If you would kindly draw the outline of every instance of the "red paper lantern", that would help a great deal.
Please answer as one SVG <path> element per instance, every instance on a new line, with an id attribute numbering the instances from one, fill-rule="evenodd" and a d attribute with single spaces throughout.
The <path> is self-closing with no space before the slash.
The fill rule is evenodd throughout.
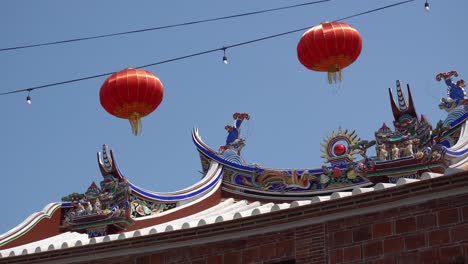
<path id="1" fill-rule="evenodd" d="M 154 75 L 150 72 L 145 70 L 129 68 L 115 73 L 105 80 L 100 91 L 100 101 L 103 108 L 110 114 L 120 118 L 128 119 L 131 125 L 133 134 L 136 135 L 140 133 L 142 128 L 141 122 L 141 118 L 153 112 L 159 105 L 163 98 L 163 86 L 159 78 Z"/>
<path id="2" fill-rule="evenodd" d="M 297 53 L 299 61 L 307 68 L 314 71 L 328 72 L 328 79 L 331 84 L 332 80 L 336 82 L 341 80 L 341 70 L 354 62 L 360 54 L 362 47 L 362 40 L 360 34 L 356 29 L 345 23 L 339 22 L 325 22 L 313 27 L 303 34 L 297 46 Z"/>

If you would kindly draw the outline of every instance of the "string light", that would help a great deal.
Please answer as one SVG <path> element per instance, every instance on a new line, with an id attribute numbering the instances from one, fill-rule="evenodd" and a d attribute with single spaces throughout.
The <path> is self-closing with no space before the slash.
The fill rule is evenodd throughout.
<path id="1" fill-rule="evenodd" d="M 222 48 L 224 53 L 223 60 L 223 62 L 224 64 L 228 64 L 228 60 L 226 54 L 226 49 L 228 48 L 224 47 Z"/>
<path id="2" fill-rule="evenodd" d="M 428 12 L 429 12 L 430 8 L 428 1 L 426 0 L 425 5 L 425 11 Z"/>
<path id="3" fill-rule="evenodd" d="M 133 68 L 140 69 L 163 64 L 199 56 L 215 52 L 219 52 L 219 50 L 223 50 L 224 54 L 223 59 L 223 63 L 227 64 L 228 62 L 226 54 L 226 49 L 238 47 L 283 36 L 302 31 L 306 30 L 310 28 L 310 26 L 306 27 L 288 31 L 255 39 L 238 43 L 232 44 L 225 47 L 212 49 L 199 52 L 169 59 L 157 62 L 139 66 Z M 18 93 L 23 92 L 28 92 L 27 102 L 28 104 L 31 102 L 31 98 L 29 94 L 32 90 L 36 90 L 43 89 L 55 86 L 61 85 L 93 79 L 110 75 L 116 72 L 114 71 L 74 79 L 41 85 L 31 87 L 22 89 L 8 91 L 6 92 L 0 92 L 0 96 Z M 344 17 L 334 20 L 335 22 L 349 19 L 372 13 L 386 9 L 398 6 L 408 3 L 416 1 L 417 0 L 405 0 L 396 3 L 369 10 Z"/>
<path id="4" fill-rule="evenodd" d="M 255 15 L 272 12 L 294 8 L 301 7 L 323 3 L 333 1 L 331 0 L 319 0 L 315 1 L 297 4 L 275 8 L 261 10 L 239 14 L 231 15 L 226 16 L 186 22 L 168 25 L 149 28 L 139 29 L 130 31 L 114 33 L 91 36 L 64 40 L 41 43 L 12 47 L 0 48 L 0 52 L 14 50 L 30 48 L 45 46 L 62 44 L 66 44 L 74 42 L 85 41 L 95 39 L 113 37 L 131 34 L 140 33 L 151 31 L 167 29 L 172 28 L 192 25 L 223 20 Z"/>
<path id="5" fill-rule="evenodd" d="M 26 100 L 26 103 L 29 105 L 33 104 L 32 103 L 31 96 L 30 95 L 31 89 L 30 90 L 29 88 L 28 93 Z"/>

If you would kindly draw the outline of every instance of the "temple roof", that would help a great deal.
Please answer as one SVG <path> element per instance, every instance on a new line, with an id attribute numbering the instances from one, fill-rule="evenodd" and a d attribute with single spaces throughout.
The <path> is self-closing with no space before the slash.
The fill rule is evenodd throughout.
<path id="1" fill-rule="evenodd" d="M 240 127 L 243 121 L 250 119 L 250 115 L 243 113 L 234 113 L 235 125 L 228 128 L 228 140 L 217 151 L 202 141 L 197 128 L 192 131 L 192 140 L 199 154 L 204 176 L 200 181 L 180 191 L 167 193 L 151 191 L 135 185 L 120 172 L 112 151 L 105 144 L 97 156 L 102 179 L 99 186 L 93 182 L 85 194 L 74 193 L 65 197 L 65 202 L 48 204 L 41 212 L 34 213 L 21 224 L 0 236 L 0 258 L 27 256 L 33 254 L 63 250 L 115 241 L 131 240 L 140 237 L 164 235 L 170 232 L 194 229 L 257 218 L 321 204 L 325 208 L 336 201 L 349 201 L 359 208 L 358 197 L 372 196 L 376 203 L 382 202 L 376 194 L 390 190 L 406 189 L 414 184 L 433 188 L 425 183 L 467 174 L 468 168 L 468 117 L 465 104 L 453 108 L 443 123 L 449 126 L 439 128 L 437 137 L 425 138 L 426 145 L 418 145 L 420 135 L 414 131 L 403 131 L 397 147 L 396 141 L 377 144 L 377 156 L 367 156 L 366 150 L 376 144 L 376 140 L 360 140 L 354 131 L 340 128 L 327 136 L 322 144 L 324 163 L 314 168 L 286 169 L 267 168 L 244 160 L 240 152 L 246 144 L 240 133 Z M 414 109 L 411 94 L 409 102 L 402 96 L 399 88 L 399 111 L 403 112 Z M 384 124 L 377 132 L 392 131 Z M 400 197 L 405 204 L 408 197 Z M 431 191 L 420 195 L 432 195 Z M 392 98 L 394 110 L 396 105 Z"/>
<path id="2" fill-rule="evenodd" d="M 65 232 L 61 234 L 41 240 L 7 249 L 0 250 L 0 257 L 7 257 L 22 256 L 30 254 L 62 250 L 89 245 L 94 245 L 114 241 L 120 241 L 137 237 L 162 235 L 165 233 L 180 230 L 185 230 L 193 228 L 236 220 L 262 215 L 270 214 L 276 212 L 336 200 L 349 199 L 354 196 L 363 194 L 367 195 L 389 189 L 400 188 L 407 185 L 422 182 L 441 177 L 449 177 L 464 171 L 460 169 L 450 169 L 445 174 L 429 173 L 425 173 L 421 179 L 409 179 L 401 178 L 396 184 L 384 183 L 380 183 L 372 187 L 362 188 L 356 188 L 351 191 L 343 192 L 336 192 L 330 195 L 314 197 L 308 200 L 295 201 L 290 203 L 264 203 L 257 201 L 238 200 L 230 198 L 221 201 L 214 206 L 194 214 L 171 221 L 117 234 L 108 235 L 100 237 L 90 238 L 85 234 L 74 232 Z"/>

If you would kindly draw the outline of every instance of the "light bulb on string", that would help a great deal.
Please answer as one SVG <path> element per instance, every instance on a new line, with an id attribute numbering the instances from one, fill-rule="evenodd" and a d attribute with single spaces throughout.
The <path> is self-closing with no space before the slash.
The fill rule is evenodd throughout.
<path id="1" fill-rule="evenodd" d="M 224 47 L 222 48 L 224 53 L 223 59 L 223 63 L 225 64 L 228 64 L 228 60 L 226 54 L 226 48 Z"/>
<path id="2" fill-rule="evenodd" d="M 28 94 L 26 99 L 26 103 L 29 105 L 33 104 L 32 103 L 31 97 L 30 94 L 31 90 L 28 90 Z"/>
<path id="3" fill-rule="evenodd" d="M 430 8 L 428 1 L 426 0 L 424 7 L 425 5 L 425 11 L 428 12 L 429 12 Z"/>

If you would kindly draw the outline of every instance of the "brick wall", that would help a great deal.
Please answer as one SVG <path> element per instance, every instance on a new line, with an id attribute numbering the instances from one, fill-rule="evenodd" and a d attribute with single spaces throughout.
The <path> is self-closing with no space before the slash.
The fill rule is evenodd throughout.
<path id="1" fill-rule="evenodd" d="M 279 263 L 294 259 L 296 252 L 303 252 L 304 258 L 310 258 L 310 254 L 306 252 L 313 241 L 308 235 L 310 231 L 315 232 L 320 232 L 319 238 L 323 239 L 323 227 L 315 228 L 313 227 L 297 233 L 303 236 L 299 239 L 296 238 L 296 233 L 288 231 L 253 236 L 238 240 L 227 241 L 220 243 L 211 243 L 204 245 L 193 247 L 188 247 L 166 251 L 162 253 L 130 257 L 125 259 L 117 258 L 100 262 L 93 261 L 89 263 L 105 264 L 110 263 L 120 263 L 125 264 L 129 263 L 154 264 L 176 263 L 199 264 L 229 264 L 252 263 Z M 323 261 L 324 247 L 323 241 L 318 245 L 322 247 L 319 258 Z M 305 247 L 296 248 L 300 243 L 304 243 Z"/>
<path id="2" fill-rule="evenodd" d="M 0 259 L 0 263 L 72 263 L 118 263 L 122 264 L 147 263 L 163 264 L 176 263 L 182 264 L 277 263 L 289 264 L 334 263 L 468 263 L 468 173 L 464 173 L 453 176 L 433 179 L 402 186 L 294 208 L 193 228 L 172 231 L 114 241 L 3 259 Z"/>
<path id="3" fill-rule="evenodd" d="M 199 264 L 230 264 L 253 263 L 295 263 L 299 264 L 320 263 L 468 263 L 468 194 L 464 194 L 414 205 L 387 210 L 375 213 L 343 218 L 324 223 L 272 233 L 252 236 L 241 239 L 208 244 L 200 246 L 179 248 L 160 253 L 109 260 L 94 263 L 117 263 L 166 264 L 170 263 Z"/>
<path id="4" fill-rule="evenodd" d="M 159 253 L 122 259 L 107 260 L 99 263 L 120 263 L 165 264 L 169 263 L 206 264 L 274 263 L 285 263 L 289 260 L 295 260 L 296 264 L 322 263 L 468 263 L 468 195 L 466 194 L 388 210 L 375 213 L 362 215 L 339 219 L 324 223 L 272 233 L 253 236 L 242 239 L 208 244 L 200 246 L 181 248 Z"/>
<path id="5" fill-rule="evenodd" d="M 327 229 L 326 233 L 327 251 L 330 263 L 460 263 L 468 263 L 468 195 L 461 195 L 427 202 L 411 206 L 397 208 L 376 213 L 335 220 L 326 224 Z"/>

